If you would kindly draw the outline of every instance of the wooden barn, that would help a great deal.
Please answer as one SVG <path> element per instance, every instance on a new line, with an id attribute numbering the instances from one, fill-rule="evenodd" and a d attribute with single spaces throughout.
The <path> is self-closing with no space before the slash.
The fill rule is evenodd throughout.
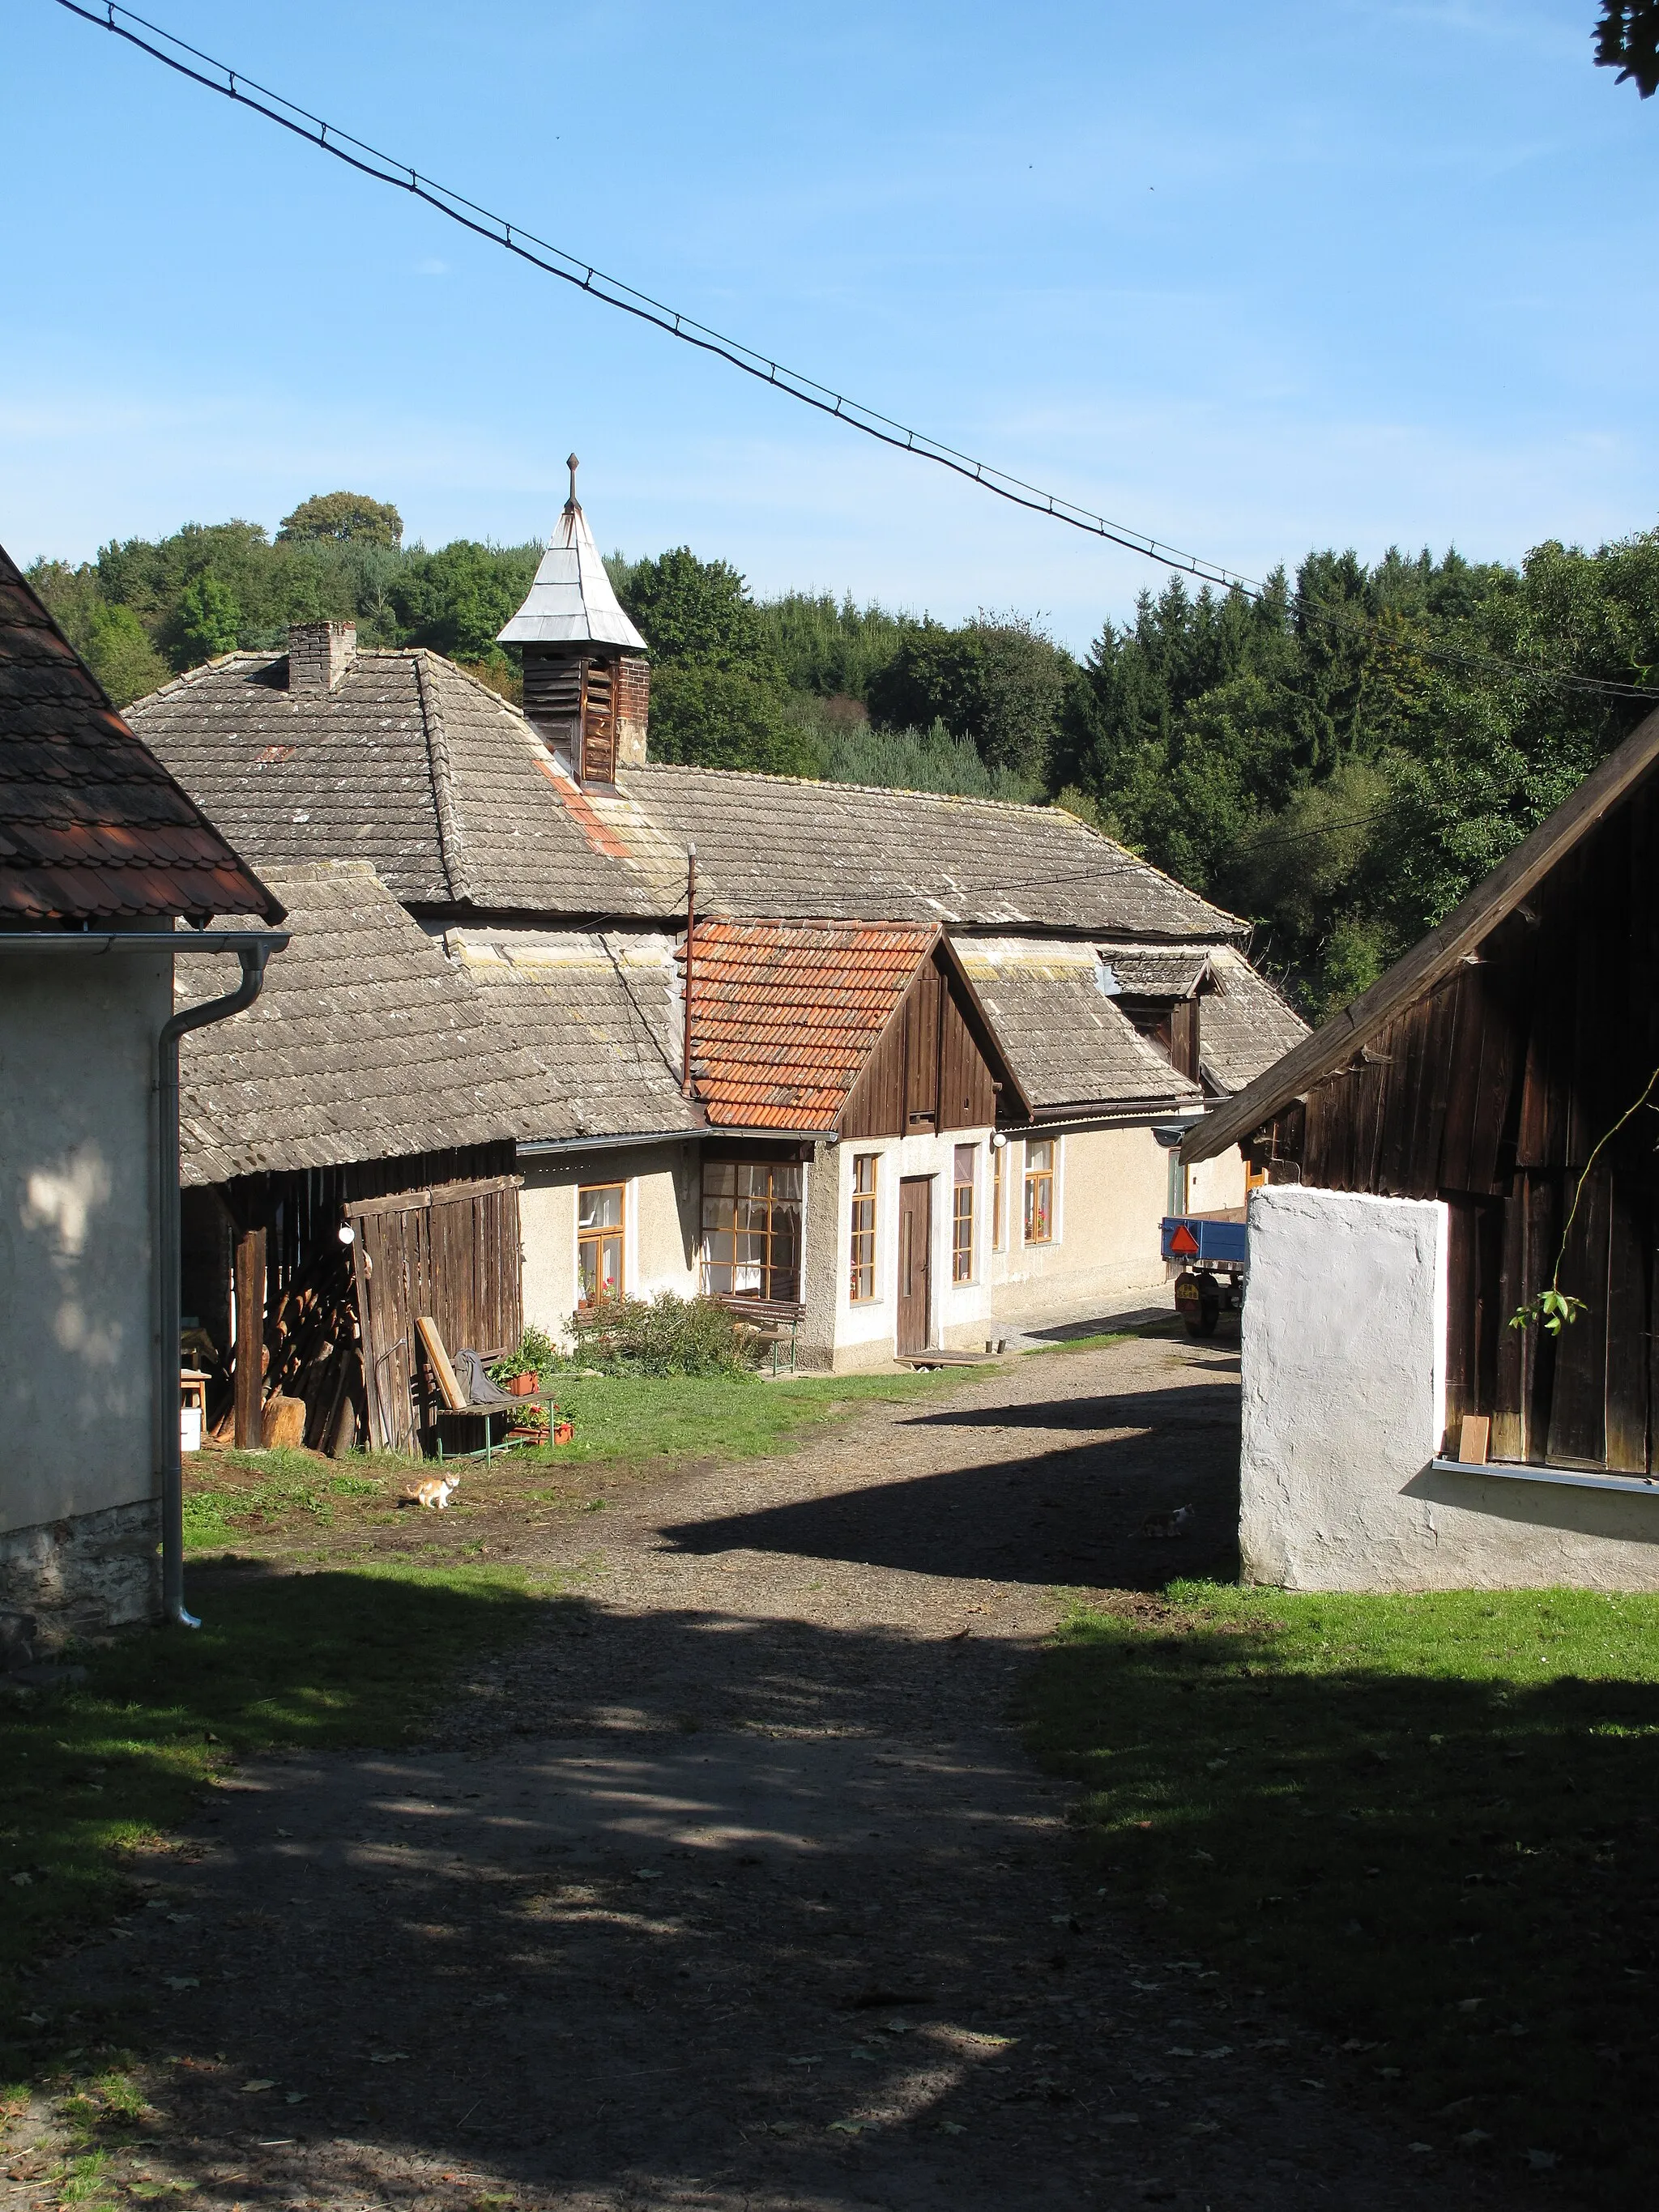
<path id="1" fill-rule="evenodd" d="M 1267 1456 L 1246 1478 L 1294 1498 L 1320 1422 L 1297 1429 L 1298 1357 L 1286 1331 L 1321 1332 L 1290 1270 L 1297 1265 L 1347 1331 L 1325 1363 L 1324 1389 L 1380 1360 L 1379 1384 L 1407 1391 L 1425 1367 L 1437 1368 L 1437 1407 L 1404 1456 L 1418 1455 L 1413 1513 L 1431 1498 L 1540 1521 L 1555 1533 L 1531 1550 L 1548 1571 L 1500 1578 L 1650 1580 L 1659 1517 L 1644 1496 L 1654 1480 L 1659 1408 L 1654 1327 L 1659 1292 L 1659 716 L 1652 716 L 1447 920 L 1352 1006 L 1212 1115 L 1185 1140 L 1191 1162 L 1239 1145 L 1268 1183 L 1252 1210 L 1253 1267 L 1245 1340 L 1247 1416 Z M 1419 1272 L 1441 1276 L 1423 1312 L 1439 1344 L 1413 1341 L 1413 1296 L 1375 1255 L 1409 1217 L 1364 1206 L 1320 1206 L 1312 1192 L 1442 1210 Z M 1481 1568 L 1481 1546 L 1468 1554 L 1439 1528 L 1430 1543 L 1439 1581 L 1451 1562 Z M 1553 1333 L 1536 1303 L 1552 1287 L 1577 1303 L 1576 1318 Z M 1601 1492 L 1603 1505 L 1546 1506 L 1544 1489 Z M 1348 1433 L 1340 1444 L 1364 1486 L 1364 1440 Z M 1314 1484 L 1328 1522 L 1339 1481 L 1328 1471 Z M 1598 1514 L 1610 1532 L 1609 1548 L 1593 1542 Z"/>
<path id="2" fill-rule="evenodd" d="M 406 1452 L 421 1448 L 430 1407 L 416 1318 L 432 1316 L 447 1347 L 471 1346 L 488 1358 L 516 1346 L 523 1326 L 517 1139 L 556 1133 L 564 1113 L 540 1059 L 489 1012 L 480 994 L 361 861 L 277 869 L 291 905 L 292 964 L 252 1010 L 187 1041 L 182 1073 L 183 1304 L 196 1356 L 210 1377 L 209 1420 L 244 1446 L 264 1440 L 273 1400 L 305 1407 L 299 1442 L 331 1453 L 356 1443 Z M 178 961 L 181 999 L 210 996 L 216 986 L 215 958 L 191 953 Z"/>

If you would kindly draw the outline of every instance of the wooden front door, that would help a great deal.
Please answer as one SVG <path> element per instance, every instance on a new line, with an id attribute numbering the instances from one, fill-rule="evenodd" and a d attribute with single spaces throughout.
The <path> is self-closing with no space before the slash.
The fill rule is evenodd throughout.
<path id="1" fill-rule="evenodd" d="M 919 1352 L 928 1346 L 930 1318 L 932 1178 L 911 1177 L 900 1180 L 896 1348 L 899 1356 Z"/>

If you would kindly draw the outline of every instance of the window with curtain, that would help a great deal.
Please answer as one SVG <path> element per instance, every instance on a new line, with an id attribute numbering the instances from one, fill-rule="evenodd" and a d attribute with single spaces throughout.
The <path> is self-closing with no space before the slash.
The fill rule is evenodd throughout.
<path id="1" fill-rule="evenodd" d="M 961 1144 L 954 1148 L 952 1209 L 952 1281 L 958 1284 L 971 1282 L 974 1276 L 974 1224 L 976 1146 Z"/>
<path id="2" fill-rule="evenodd" d="M 854 1302 L 868 1302 L 876 1297 L 876 1196 L 878 1155 L 860 1155 L 854 1158 L 851 1221 L 850 1297 Z"/>
<path id="3" fill-rule="evenodd" d="M 799 1303 L 804 1177 L 800 1163 L 775 1160 L 749 1161 L 705 1159 L 702 1170 L 702 1286 L 706 1295 L 793 1304 Z"/>
<path id="4" fill-rule="evenodd" d="M 604 1297 L 623 1295 L 624 1289 L 623 1248 L 626 1184 L 617 1182 L 580 1188 L 578 1194 L 578 1263 L 580 1302 L 586 1307 Z"/>
<path id="5" fill-rule="evenodd" d="M 1054 1140 L 1027 1140 L 1024 1150 L 1024 1237 L 1025 1243 L 1045 1243 L 1053 1241 L 1054 1163 Z"/>

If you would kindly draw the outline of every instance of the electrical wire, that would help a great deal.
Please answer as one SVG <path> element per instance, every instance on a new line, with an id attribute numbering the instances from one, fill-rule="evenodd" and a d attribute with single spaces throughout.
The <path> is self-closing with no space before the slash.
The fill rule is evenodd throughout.
<path id="1" fill-rule="evenodd" d="M 104 29 L 203 88 L 248 108 L 367 176 L 420 198 L 445 216 L 538 268 L 702 351 L 712 353 L 757 380 L 893 448 L 931 461 L 1004 500 L 1105 540 L 1201 582 L 1260 603 L 1268 595 L 1263 582 L 1118 523 L 911 428 L 687 316 L 368 144 L 128 9 L 105 0 L 102 15 L 75 0 L 56 3 L 93 27 Z M 1421 657 L 1559 689 L 1633 700 L 1659 699 L 1659 690 L 1561 672 L 1535 670 L 1429 641 L 1413 640 L 1408 648 Z M 1355 636 L 1375 629 L 1371 617 L 1304 606 L 1302 617 Z"/>

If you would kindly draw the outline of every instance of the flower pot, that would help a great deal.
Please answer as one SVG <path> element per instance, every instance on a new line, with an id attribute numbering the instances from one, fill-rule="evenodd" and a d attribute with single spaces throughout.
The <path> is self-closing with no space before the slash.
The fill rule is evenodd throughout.
<path id="1" fill-rule="evenodd" d="M 538 1376 L 533 1372 L 517 1375 L 509 1378 L 504 1386 L 507 1392 L 511 1395 L 526 1397 L 533 1395 L 538 1387 Z"/>
<path id="2" fill-rule="evenodd" d="M 551 1430 L 550 1441 L 554 1445 L 567 1444 L 574 1440 L 574 1427 L 570 1419 L 561 1419 L 555 1423 Z"/>

